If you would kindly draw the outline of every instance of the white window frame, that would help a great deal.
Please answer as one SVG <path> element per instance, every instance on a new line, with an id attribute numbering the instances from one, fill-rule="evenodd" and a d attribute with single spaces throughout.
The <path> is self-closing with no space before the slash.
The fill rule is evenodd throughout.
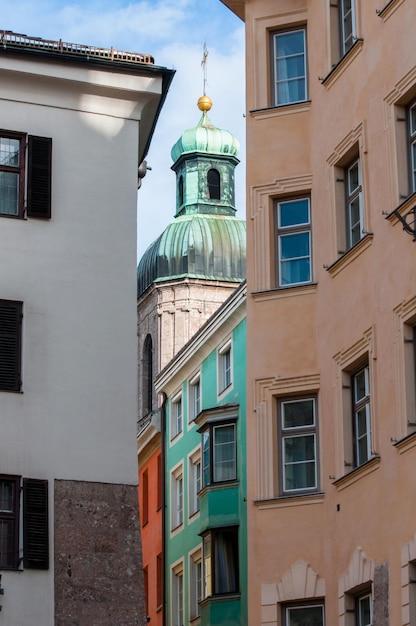
<path id="1" fill-rule="evenodd" d="M 355 0 L 351 0 L 351 7 L 347 8 L 345 4 L 346 0 L 339 0 L 340 8 L 340 29 L 341 51 L 342 55 L 345 55 L 352 47 L 357 39 L 356 24 L 356 15 Z M 350 26 L 351 33 L 347 35 L 346 26 L 347 22 Z"/>
<path id="2" fill-rule="evenodd" d="M 276 32 L 272 34 L 273 73 L 273 88 L 274 106 L 282 106 L 294 104 L 307 101 L 308 95 L 307 57 L 306 28 L 300 27 Z M 279 38 L 295 35 L 301 32 L 303 35 L 303 51 L 292 55 L 292 59 L 299 57 L 303 57 L 303 72 L 294 77 L 288 77 L 283 75 L 279 70 L 279 61 L 281 62 L 289 59 L 291 55 L 279 56 L 277 48 Z M 303 96 L 298 98 L 290 98 L 288 89 L 286 96 L 282 97 L 279 87 L 286 85 L 287 89 L 290 83 L 295 81 L 303 81 Z"/>
<path id="3" fill-rule="evenodd" d="M 362 191 L 362 184 L 361 163 L 358 155 L 345 169 L 346 210 L 347 228 L 347 248 L 351 248 L 359 242 L 364 237 L 364 217 Z M 355 168 L 357 172 L 357 184 L 353 185 L 353 175 L 352 173 Z M 358 219 L 353 213 L 358 205 Z M 356 236 L 358 231 L 358 237 Z"/>
<path id="4" fill-rule="evenodd" d="M 184 525 L 184 476 L 183 465 L 181 462 L 171 473 L 171 531 L 174 531 Z"/>
<path id="5" fill-rule="evenodd" d="M 290 614 L 301 610 L 316 608 L 318 607 L 321 608 L 322 618 L 322 626 L 325 626 L 325 610 L 324 603 L 317 603 L 303 604 L 299 603 L 299 604 L 288 605 L 284 607 L 284 626 L 295 626 L 299 623 L 296 619 L 296 622 L 292 622 Z"/>
<path id="6" fill-rule="evenodd" d="M 237 480 L 237 425 L 235 419 L 219 424 L 208 423 L 202 433 L 202 463 L 201 467 L 202 471 L 202 481 L 203 487 L 220 484 Z M 216 436 L 220 429 L 226 427 L 233 427 L 234 437 L 233 441 L 226 443 L 233 445 L 233 475 L 226 478 L 219 478 L 218 473 L 218 465 L 216 457 L 218 453 L 218 444 L 216 441 Z"/>
<path id="7" fill-rule="evenodd" d="M 184 566 L 183 561 L 181 561 L 174 565 L 171 570 L 171 583 L 172 605 L 172 620 L 171 622 L 172 626 L 184 626 Z"/>
<path id="8" fill-rule="evenodd" d="M 199 512 L 199 502 L 198 493 L 201 489 L 202 485 L 202 469 L 201 448 L 199 447 L 191 453 L 188 458 L 188 511 L 190 519 Z"/>
<path id="9" fill-rule="evenodd" d="M 232 340 L 230 339 L 218 349 L 217 357 L 218 379 L 218 395 L 220 395 L 231 389 L 233 384 L 233 359 Z"/>
<path id="10" fill-rule="evenodd" d="M 188 381 L 188 423 L 192 423 L 201 410 L 201 373 L 199 372 Z"/>
<path id="11" fill-rule="evenodd" d="M 356 597 L 356 606 L 357 622 L 357 626 L 372 626 L 372 596 L 371 591 L 363 594 Z M 368 605 L 370 613 L 370 621 L 364 621 L 363 603 L 368 601 Z"/>
<path id="12" fill-rule="evenodd" d="M 284 287 L 311 283 L 312 277 L 312 262 L 311 239 L 311 216 L 310 197 L 299 197 L 279 200 L 276 204 L 277 238 L 278 272 L 278 287 Z M 282 225 L 282 207 L 292 205 L 300 201 L 307 201 L 307 206 L 308 220 L 305 222 L 301 222 L 288 225 Z M 308 254 L 296 257 L 284 258 L 284 253 L 283 249 L 284 241 L 300 235 L 307 235 L 308 239 Z M 283 280 L 286 273 L 283 269 L 285 265 L 304 261 L 309 260 L 309 274 L 306 280 Z"/>
<path id="13" fill-rule="evenodd" d="M 173 397 L 171 401 L 170 413 L 171 441 L 183 432 L 183 408 L 182 393 L 180 392 Z"/>
<path id="14" fill-rule="evenodd" d="M 372 442 L 371 419 L 371 408 L 370 375 L 368 362 L 351 375 L 352 400 L 353 412 L 353 438 L 354 460 L 354 466 L 359 467 L 372 458 Z M 358 397 L 359 389 L 358 383 L 359 379 L 363 374 L 364 394 Z M 364 450 L 362 450 L 362 442 L 365 442 Z M 364 414 L 364 421 L 362 418 Z M 362 427 L 364 424 L 364 431 Z"/>
<path id="15" fill-rule="evenodd" d="M 189 556 L 189 617 L 191 621 L 200 616 L 199 605 L 202 599 L 203 583 L 202 546 L 199 546 L 197 550 L 193 551 Z"/>
<path id="16" fill-rule="evenodd" d="M 319 482 L 319 464 L 316 396 L 303 396 L 278 400 L 279 406 L 279 427 L 281 458 L 281 491 L 282 495 L 292 494 L 317 491 Z M 304 424 L 297 426 L 288 427 L 285 423 L 285 409 L 291 405 L 303 402 L 312 403 L 313 422 L 310 424 Z M 300 461 L 287 462 L 287 452 L 289 441 L 298 438 L 313 438 L 313 445 L 314 455 L 312 459 L 304 459 Z M 314 484 L 300 487 L 288 487 L 287 482 L 288 478 L 287 469 L 290 466 L 300 465 L 313 464 L 314 470 Z"/>

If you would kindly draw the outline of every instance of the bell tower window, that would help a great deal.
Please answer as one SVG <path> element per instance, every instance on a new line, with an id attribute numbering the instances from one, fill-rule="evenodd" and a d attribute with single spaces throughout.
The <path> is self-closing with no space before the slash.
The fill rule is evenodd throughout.
<path id="1" fill-rule="evenodd" d="M 179 179 L 178 187 L 179 201 L 179 206 L 182 206 L 184 201 L 184 187 L 183 176 L 181 175 Z"/>
<path id="2" fill-rule="evenodd" d="M 214 200 L 220 200 L 220 175 L 217 169 L 210 169 L 207 174 L 208 194 L 209 199 Z"/>

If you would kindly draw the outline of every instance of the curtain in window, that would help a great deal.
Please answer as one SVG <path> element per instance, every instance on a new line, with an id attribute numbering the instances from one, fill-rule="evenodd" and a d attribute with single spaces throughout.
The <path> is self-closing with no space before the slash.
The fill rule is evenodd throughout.
<path id="1" fill-rule="evenodd" d="M 221 531 L 215 533 L 214 551 L 215 573 L 214 571 L 215 589 L 215 593 L 232 593 L 238 591 L 238 554 L 237 533 L 234 531 Z"/>

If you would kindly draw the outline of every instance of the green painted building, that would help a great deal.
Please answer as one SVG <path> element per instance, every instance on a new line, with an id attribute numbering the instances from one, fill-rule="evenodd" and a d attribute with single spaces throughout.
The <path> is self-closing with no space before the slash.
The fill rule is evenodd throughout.
<path id="1" fill-rule="evenodd" d="M 166 394 L 164 443 L 166 472 L 165 523 L 165 580 L 167 617 L 166 626 L 181 626 L 187 624 L 240 626 L 247 624 L 246 483 L 245 465 L 246 327 L 245 309 L 246 287 L 244 282 L 227 300 L 161 372 L 155 382 L 157 392 Z"/>

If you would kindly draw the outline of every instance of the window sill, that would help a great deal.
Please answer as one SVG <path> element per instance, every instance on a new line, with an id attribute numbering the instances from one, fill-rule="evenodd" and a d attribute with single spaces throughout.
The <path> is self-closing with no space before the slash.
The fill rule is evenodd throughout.
<path id="1" fill-rule="evenodd" d="M 398 450 L 400 454 L 402 454 L 416 447 L 416 432 L 415 432 L 408 435 L 400 440 L 396 442 L 394 442 L 394 447 Z"/>
<path id="2" fill-rule="evenodd" d="M 265 500 L 255 500 L 254 504 L 261 510 L 273 508 L 281 508 L 295 506 L 299 506 L 315 504 L 321 504 L 324 499 L 324 492 L 315 492 L 301 495 L 287 495 Z"/>
<path id="3" fill-rule="evenodd" d="M 184 524 L 182 523 L 177 526 L 173 528 L 171 528 L 170 533 L 171 536 L 173 536 L 177 534 L 184 529 Z"/>
<path id="4" fill-rule="evenodd" d="M 238 591 L 233 593 L 214 594 L 202 600 L 199 604 L 200 607 L 203 607 L 213 602 L 221 602 L 233 600 L 240 600 L 241 595 Z"/>
<path id="5" fill-rule="evenodd" d="M 367 233 L 364 237 L 351 248 L 349 250 L 342 254 L 343 255 L 330 265 L 326 267 L 329 274 L 334 277 L 357 258 L 363 252 L 370 246 L 373 238 L 373 233 Z"/>
<path id="6" fill-rule="evenodd" d="M 202 490 L 198 492 L 198 497 L 201 498 L 208 492 L 233 488 L 238 488 L 239 484 L 239 480 L 229 480 L 231 481 L 226 481 L 214 483 L 205 486 Z"/>
<path id="7" fill-rule="evenodd" d="M 255 300 L 261 301 L 267 299 L 285 298 L 286 297 L 305 295 L 311 294 L 316 292 L 317 283 L 308 283 L 308 284 L 292 286 L 282 287 L 274 287 L 270 289 L 266 290 L 251 292 L 251 294 Z"/>
<path id="8" fill-rule="evenodd" d="M 415 207 L 416 203 L 416 191 L 404 199 L 402 203 L 400 204 L 392 211 L 385 218 L 394 225 L 403 223 L 400 220 L 398 215 L 405 219 L 408 212 Z"/>
<path id="9" fill-rule="evenodd" d="M 200 512 L 199 510 L 194 512 L 188 517 L 188 523 L 192 523 L 197 519 L 200 517 Z"/>
<path id="10" fill-rule="evenodd" d="M 172 445 L 177 442 L 176 441 L 182 437 L 183 433 L 183 431 L 181 431 L 173 436 L 170 440 L 170 445 Z"/>
<path id="11" fill-rule="evenodd" d="M 350 65 L 360 52 L 363 46 L 363 39 L 359 38 L 350 49 L 334 66 L 331 70 L 325 77 L 321 79 L 321 83 L 328 89 L 332 86 Z"/>
<path id="12" fill-rule="evenodd" d="M 352 470 L 347 474 L 333 481 L 333 485 L 337 488 L 337 491 L 341 491 L 346 488 L 370 474 L 379 468 L 381 460 L 379 456 L 375 456 L 362 465 Z"/>
<path id="13" fill-rule="evenodd" d="M 383 19 L 385 21 L 397 10 L 402 3 L 403 5 L 404 0 L 390 0 L 382 9 L 378 10 L 376 10 L 377 15 Z"/>
<path id="14" fill-rule="evenodd" d="M 249 111 L 250 115 L 255 119 L 267 119 L 271 117 L 278 117 L 284 115 L 294 114 L 304 112 L 310 110 L 311 100 L 290 104 L 286 105 L 282 105 L 267 107 L 259 109 L 254 109 Z"/>

